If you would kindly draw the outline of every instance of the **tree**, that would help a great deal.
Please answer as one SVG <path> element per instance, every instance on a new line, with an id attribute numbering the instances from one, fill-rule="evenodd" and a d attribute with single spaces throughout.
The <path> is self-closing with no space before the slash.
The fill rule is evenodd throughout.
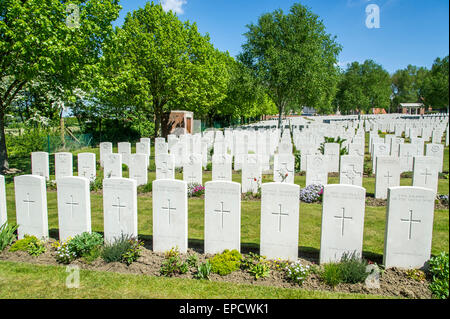
<path id="1" fill-rule="evenodd" d="M 247 41 L 243 46 L 243 60 L 256 73 L 259 80 L 265 87 L 269 96 L 277 107 L 279 115 L 278 127 L 281 127 L 281 117 L 287 105 L 293 103 L 315 107 L 321 107 L 326 110 L 330 108 L 333 96 L 333 91 L 337 81 L 337 70 L 335 66 L 341 46 L 335 42 L 335 38 L 326 33 L 324 25 L 317 15 L 313 14 L 309 9 L 299 4 L 294 4 L 290 9 L 289 14 L 285 15 L 281 9 L 262 15 L 256 24 L 247 25 L 248 30 L 245 34 Z"/>
<path id="2" fill-rule="evenodd" d="M 447 111 L 448 113 L 449 99 L 449 55 L 443 58 L 437 58 L 434 62 L 430 71 L 427 75 L 424 80 L 423 87 L 423 91 L 424 101 L 426 105 L 436 107 L 447 107 Z"/>
<path id="3" fill-rule="evenodd" d="M 85 78 L 90 77 L 90 66 L 94 65 L 101 53 L 101 45 L 104 39 L 108 37 L 112 30 L 111 22 L 117 18 L 120 8 L 117 0 L 102 0 L 72 1 L 72 8 L 79 10 L 79 25 L 74 27 L 67 23 L 69 17 L 75 17 L 66 4 L 59 0 L 38 1 L 34 0 L 5 0 L 0 2 L 0 75 L 1 79 L 0 92 L 0 171 L 9 168 L 5 137 L 5 116 L 10 113 L 14 100 L 27 84 L 36 79 L 44 79 L 55 91 L 62 92 L 64 99 L 69 98 L 72 94 L 72 89 L 81 85 Z"/>
<path id="4" fill-rule="evenodd" d="M 336 101 L 341 111 L 348 112 L 356 110 L 363 111 L 367 113 L 373 108 L 389 108 L 391 92 L 391 83 L 389 73 L 372 60 L 367 60 L 362 64 L 355 62 L 349 64 L 346 71 L 340 76 L 340 81 L 338 85 L 338 90 L 336 94 Z"/>
<path id="5" fill-rule="evenodd" d="M 127 14 L 122 28 L 119 29 L 111 50 L 105 50 L 104 60 L 109 60 L 120 69 L 116 71 L 123 80 L 124 87 L 132 98 L 131 102 L 138 112 L 143 112 L 155 118 L 155 136 L 166 136 L 168 132 L 170 111 L 175 108 L 191 110 L 201 114 L 207 112 L 209 108 L 222 100 L 225 96 L 227 82 L 229 78 L 223 54 L 214 48 L 207 35 L 203 36 L 199 33 L 195 23 L 181 22 L 172 11 L 164 12 L 161 5 L 152 2 L 146 4 L 144 8 L 139 9 Z M 119 79 L 103 77 L 103 87 L 109 86 L 112 90 Z"/>
<path id="6" fill-rule="evenodd" d="M 408 65 L 405 69 L 398 70 L 393 74 L 391 78 L 392 84 L 393 102 L 393 106 L 396 107 L 401 103 L 406 103 L 417 102 L 422 101 L 423 97 L 423 83 L 428 71 L 425 67 L 417 67 L 412 65 Z"/>

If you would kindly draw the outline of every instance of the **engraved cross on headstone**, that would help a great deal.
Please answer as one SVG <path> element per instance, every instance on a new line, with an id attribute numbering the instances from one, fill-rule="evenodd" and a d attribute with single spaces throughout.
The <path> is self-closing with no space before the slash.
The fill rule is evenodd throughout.
<path id="1" fill-rule="evenodd" d="M 223 221 L 224 216 L 224 213 L 230 213 L 232 212 L 228 210 L 224 210 L 224 204 L 225 203 L 221 202 L 221 209 L 219 210 L 215 210 L 213 211 L 221 214 L 221 225 L 223 230 L 223 225 L 224 219 Z"/>
<path id="2" fill-rule="evenodd" d="M 35 201 L 30 200 L 30 195 L 31 194 L 27 193 L 27 198 L 22 201 L 27 205 L 27 210 L 28 218 L 30 218 L 30 205 L 31 203 L 35 203 Z"/>
<path id="3" fill-rule="evenodd" d="M 70 195 L 71 200 L 70 202 L 66 202 L 67 205 L 70 205 L 71 209 L 71 217 L 73 220 L 73 208 L 74 206 L 78 206 L 80 204 L 75 202 L 74 203 L 73 196 L 74 195 Z"/>
<path id="4" fill-rule="evenodd" d="M 334 216 L 334 218 L 339 219 L 341 219 L 341 235 L 343 238 L 344 234 L 344 230 L 345 220 L 351 220 L 354 218 L 346 216 L 345 215 L 345 208 L 341 208 L 342 214 L 341 216 Z"/>
<path id="5" fill-rule="evenodd" d="M 289 214 L 285 213 L 282 212 L 282 206 L 281 204 L 277 205 L 279 206 L 279 212 L 275 213 L 271 213 L 274 215 L 277 215 L 278 217 L 278 227 L 280 233 L 281 231 L 281 217 L 284 216 L 289 216 Z"/>
<path id="6" fill-rule="evenodd" d="M 162 207 L 163 210 L 167 210 L 169 219 L 169 225 L 171 224 L 171 220 L 170 215 L 172 210 L 176 211 L 176 208 L 172 207 L 171 208 L 171 203 L 170 199 L 167 199 L 168 203 L 167 207 Z"/>
<path id="7" fill-rule="evenodd" d="M 118 220 L 120 224 L 121 221 L 121 217 L 120 219 L 121 213 L 121 208 L 125 208 L 128 207 L 122 204 L 121 203 L 120 198 L 121 197 L 117 196 L 117 204 L 114 204 L 111 206 L 118 209 Z"/>
<path id="8" fill-rule="evenodd" d="M 388 181 L 387 184 L 389 187 L 390 183 L 390 178 L 394 176 L 390 175 L 390 174 L 389 170 L 387 173 L 388 174 L 383 176 L 386 177 Z"/>
<path id="9" fill-rule="evenodd" d="M 420 220 L 415 220 L 412 218 L 413 212 L 412 210 L 409 210 L 409 219 L 401 219 L 402 222 L 408 222 L 409 224 L 408 239 L 411 239 L 412 235 L 412 224 L 415 223 L 419 223 L 422 221 Z"/>
<path id="10" fill-rule="evenodd" d="M 423 172 L 419 175 L 424 176 L 425 176 L 425 185 L 427 182 L 428 175 L 429 176 L 433 175 L 429 172 L 428 173 L 428 169 L 426 166 L 425 171 L 426 172 Z"/>

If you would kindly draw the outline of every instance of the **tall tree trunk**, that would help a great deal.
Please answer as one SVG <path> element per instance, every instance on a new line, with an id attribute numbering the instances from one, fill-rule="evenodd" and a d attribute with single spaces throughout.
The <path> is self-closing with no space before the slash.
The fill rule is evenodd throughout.
<path id="1" fill-rule="evenodd" d="M 63 114 L 64 109 L 62 109 L 60 113 L 60 136 L 63 149 L 64 147 L 65 149 L 65 124 Z"/>
<path id="2" fill-rule="evenodd" d="M 7 152 L 5 133 L 5 115 L 4 110 L 2 105 L 0 105 L 0 172 L 2 172 L 5 170 L 9 169 L 8 157 Z"/>

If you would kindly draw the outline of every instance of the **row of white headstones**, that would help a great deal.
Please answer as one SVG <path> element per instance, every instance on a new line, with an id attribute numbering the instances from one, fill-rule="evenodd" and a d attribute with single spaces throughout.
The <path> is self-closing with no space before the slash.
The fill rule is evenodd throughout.
<path id="1" fill-rule="evenodd" d="M 432 238 L 435 192 L 427 188 L 405 186 L 401 187 L 389 187 L 387 191 L 386 230 L 384 246 L 383 264 L 387 267 L 421 268 L 430 257 Z M 362 256 L 366 190 L 359 186 L 335 184 L 324 185 L 320 250 L 320 263 L 338 262 L 345 252 Z M 299 186 L 295 184 L 272 182 L 263 184 L 261 188 L 260 253 L 270 259 L 297 260 L 299 239 Z M 204 229 L 204 252 L 210 254 L 219 253 L 226 249 L 241 251 L 241 185 L 235 182 L 223 181 L 210 181 L 205 184 Z M 184 254 L 188 249 L 188 207 L 187 182 L 179 180 L 162 179 L 153 181 L 152 231 L 154 252 L 165 252 L 176 246 Z M 124 178 L 108 178 L 103 180 L 103 202 L 104 236 L 106 242 L 112 242 L 123 235 L 138 236 L 137 184 L 135 180 Z M 65 177 L 57 180 L 57 202 L 59 239 L 64 241 L 84 232 L 91 232 L 91 213 L 89 180 L 83 177 Z M 16 218 L 19 239 L 28 234 L 44 239 L 49 237 L 46 184 L 44 176 L 22 175 L 14 178 L 15 190 Z M 4 179 L 1 175 L 0 182 L 0 199 L 6 203 Z M 6 222 L 6 205 L 1 205 L 0 223 Z"/>

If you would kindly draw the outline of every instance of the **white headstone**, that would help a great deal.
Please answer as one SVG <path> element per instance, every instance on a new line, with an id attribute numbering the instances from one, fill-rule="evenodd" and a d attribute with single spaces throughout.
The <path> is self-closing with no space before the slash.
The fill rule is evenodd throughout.
<path id="1" fill-rule="evenodd" d="M 156 159 L 155 161 L 156 163 L 156 179 L 175 179 L 175 171 L 174 156 L 171 154 L 160 153 Z"/>
<path id="2" fill-rule="evenodd" d="M 320 263 L 339 262 L 344 254 L 354 255 L 362 258 L 363 235 L 365 207 L 365 189 L 359 186 L 334 184 L 324 185 L 323 199 L 322 218 L 320 253 Z"/>
<path id="3" fill-rule="evenodd" d="M 388 200 L 385 233 L 385 242 L 383 258 L 383 263 L 386 268 L 394 267 L 405 268 L 421 268 L 430 259 L 431 251 L 433 225 L 435 192 L 429 189 L 417 187 L 402 186 L 404 187 L 393 187 L 388 189 Z"/>
<path id="4" fill-rule="evenodd" d="M 68 177 L 73 176 L 73 157 L 72 153 L 66 152 L 58 152 L 60 153 L 55 153 L 55 180 L 56 180 L 63 177 Z"/>
<path id="5" fill-rule="evenodd" d="M 380 199 L 387 199 L 387 191 L 388 187 L 394 187 L 400 185 L 400 163 L 398 157 L 384 156 L 377 156 L 377 168 L 375 176 L 375 198 Z"/>
<path id="6" fill-rule="evenodd" d="M 104 157 L 107 153 L 108 154 L 112 153 L 113 147 L 111 142 L 102 142 L 99 144 L 100 152 L 100 164 L 102 168 L 103 166 Z"/>
<path id="7" fill-rule="evenodd" d="M 183 181 L 162 179 L 163 180 L 154 180 L 152 188 L 153 196 L 153 250 L 156 252 L 164 252 L 176 247 L 178 247 L 180 253 L 187 253 L 188 235 L 188 217 L 187 194 L 187 183 Z"/>
<path id="8" fill-rule="evenodd" d="M 6 196 L 5 183 L 5 179 L 3 175 L 0 175 L 0 226 L 1 226 L 7 222 L 7 213 Z"/>
<path id="9" fill-rule="evenodd" d="M 443 166 L 444 150 L 443 144 L 433 144 L 429 143 L 431 144 L 426 144 L 426 156 L 435 156 L 439 163 L 439 172 L 440 174 L 443 170 Z"/>
<path id="10" fill-rule="evenodd" d="M 57 180 L 57 194 L 58 210 L 59 232 L 59 239 L 62 241 L 66 241 L 69 237 L 73 237 L 84 232 L 91 232 L 91 211 L 90 196 L 89 179 L 82 177 L 64 177 Z"/>
<path id="11" fill-rule="evenodd" d="M 261 167 L 258 161 L 258 158 L 256 154 L 250 154 L 244 156 L 244 158 L 241 177 L 242 179 L 241 183 L 242 187 L 242 193 L 252 192 L 253 193 L 257 193 L 260 186 L 262 182 L 262 172 Z"/>
<path id="12" fill-rule="evenodd" d="M 339 184 L 346 184 L 358 186 L 362 186 L 363 174 L 363 167 L 364 157 L 351 155 L 343 155 L 340 159 L 340 173 L 339 175 L 340 179 Z"/>
<path id="13" fill-rule="evenodd" d="M 94 181 L 96 178 L 96 154 L 94 153 L 80 153 L 77 155 L 78 161 L 78 176 L 84 177 L 89 179 L 90 181 Z"/>
<path id="14" fill-rule="evenodd" d="M 114 177 L 121 178 L 122 176 L 122 155 L 117 153 L 109 153 L 111 154 L 106 154 L 104 157 L 104 178 L 109 178 Z"/>
<path id="15" fill-rule="evenodd" d="M 273 178 L 274 182 L 284 182 L 294 184 L 295 170 L 294 172 L 295 166 L 295 157 L 290 154 L 283 153 L 279 154 L 274 154 L 274 169 Z"/>
<path id="16" fill-rule="evenodd" d="M 183 169 L 183 180 L 187 182 L 189 184 L 194 183 L 199 184 L 203 184 L 202 179 L 202 161 L 201 154 L 189 154 L 185 160 L 184 162 Z"/>
<path id="17" fill-rule="evenodd" d="M 109 178 L 103 180 L 103 201 L 104 223 L 104 237 L 106 242 L 111 243 L 116 239 L 121 237 L 123 235 L 137 238 L 138 234 L 137 201 L 137 184 L 136 180 L 125 178 Z"/>
<path id="18" fill-rule="evenodd" d="M 307 155 L 306 174 L 306 186 L 313 184 L 317 184 L 326 185 L 328 180 L 328 161 L 324 155 Z"/>
<path id="19" fill-rule="evenodd" d="M 14 178 L 16 213 L 16 221 L 18 225 L 18 238 L 23 239 L 25 235 L 36 236 L 37 238 L 44 239 L 49 237 L 48 226 L 47 197 L 45 177 L 34 175 L 22 175 Z"/>
<path id="20" fill-rule="evenodd" d="M 133 179 L 137 181 L 137 186 L 144 185 L 148 184 L 148 173 L 146 164 L 148 158 L 146 154 L 141 154 L 137 153 L 139 154 L 131 154 L 130 157 L 129 174 L 129 178 Z"/>
<path id="21" fill-rule="evenodd" d="M 324 154 L 327 159 L 328 165 L 328 172 L 339 172 L 339 166 L 340 148 L 340 144 L 338 143 L 324 143 Z"/>
<path id="22" fill-rule="evenodd" d="M 49 154 L 46 152 L 33 152 L 32 151 L 31 156 L 32 175 L 37 175 L 42 176 L 46 178 L 46 180 L 49 180 Z"/>
<path id="23" fill-rule="evenodd" d="M 240 251 L 241 206 L 241 186 L 239 183 L 226 181 L 210 181 L 205 184 L 205 208 L 204 249 L 206 254 L 213 254 L 220 253 L 226 249 Z"/>
<path id="24" fill-rule="evenodd" d="M 214 154 L 212 157 L 212 180 L 215 181 L 232 181 L 232 165 L 231 156 L 227 154 Z"/>
<path id="25" fill-rule="evenodd" d="M 431 189 L 437 193 L 438 190 L 439 162 L 437 158 L 432 156 L 415 156 L 413 160 L 413 171 L 412 186 L 427 188 Z"/>
<path id="26" fill-rule="evenodd" d="M 261 222 L 260 245 L 260 254 L 270 259 L 297 260 L 298 256 L 299 220 L 299 196 L 300 188 L 297 184 L 279 183 L 275 182 L 273 183 L 266 183 L 262 184 L 261 207 Z"/>
<path id="27" fill-rule="evenodd" d="M 403 172 L 412 171 L 413 167 L 413 158 L 416 154 L 417 149 L 416 145 L 408 143 L 404 143 L 406 144 L 400 144 L 399 147 L 400 168 L 401 172 Z"/>
<path id="28" fill-rule="evenodd" d="M 118 145 L 118 153 L 122 155 L 122 163 L 128 166 L 129 166 L 129 160 L 131 153 L 131 143 L 127 142 L 119 142 Z"/>

